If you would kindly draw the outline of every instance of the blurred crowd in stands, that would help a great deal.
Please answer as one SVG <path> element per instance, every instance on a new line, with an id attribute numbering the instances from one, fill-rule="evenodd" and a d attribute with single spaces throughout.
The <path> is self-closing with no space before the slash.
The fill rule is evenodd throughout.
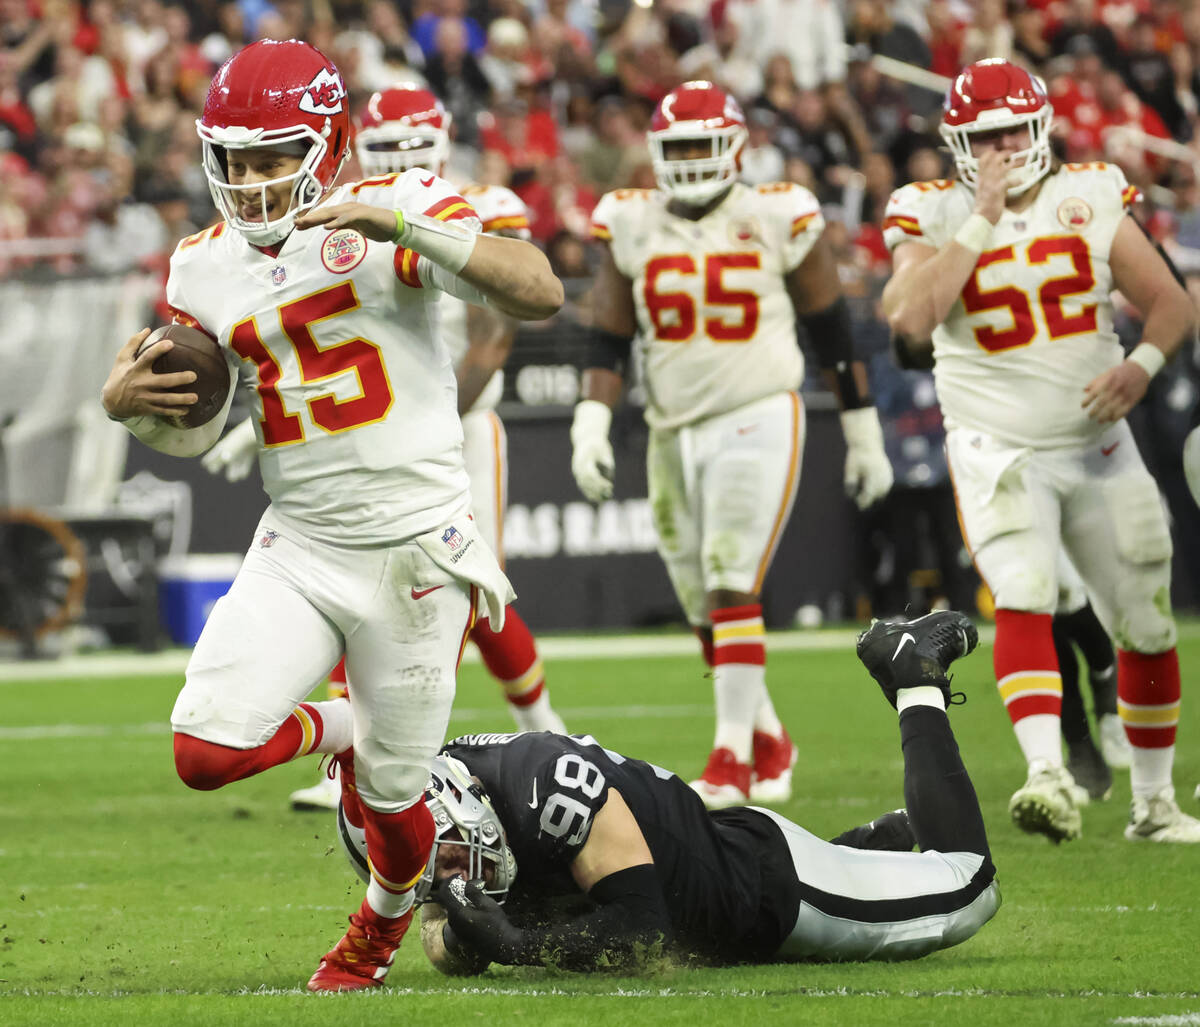
<path id="1" fill-rule="evenodd" d="M 898 518 L 920 518 L 925 549 L 952 546 L 954 553 L 889 555 L 942 566 L 942 580 L 966 565 L 957 546 L 935 397 L 927 375 L 895 370 L 875 302 L 890 267 L 878 223 L 890 192 L 901 183 L 951 174 L 937 135 L 945 77 L 979 57 L 998 56 L 1022 63 L 1045 79 L 1055 108 L 1054 141 L 1063 160 L 1114 160 L 1146 196 L 1139 214 L 1188 276 L 1200 279 L 1200 72 L 1200 0 L 185 0 L 0 0 L 0 275 L 48 268 L 57 273 L 163 269 L 176 240 L 209 224 L 215 216 L 203 177 L 194 123 L 213 72 L 234 50 L 257 38 L 303 38 L 320 47 L 341 68 L 356 112 L 374 91 L 399 81 L 420 81 L 441 96 L 453 116 L 455 143 L 448 178 L 509 184 L 530 206 L 534 236 L 548 251 L 573 300 L 565 317 L 586 324 L 590 212 L 601 194 L 614 187 L 654 187 L 644 131 L 658 99 L 683 80 L 708 77 L 735 93 L 746 111 L 750 133 L 742 171 L 747 182 L 792 179 L 812 189 L 823 202 L 862 345 L 876 356 L 872 368 L 899 484 L 881 538 L 893 538 Z M 1157 380 L 1165 453 L 1197 408 L 1191 364 Z M 901 592 L 879 601 L 890 610 L 910 601 L 911 575 L 893 574 Z M 961 575 L 951 587 L 969 592 L 971 582 Z"/>
<path id="2" fill-rule="evenodd" d="M 509 183 L 532 208 L 536 238 L 545 245 L 561 233 L 585 240 L 591 206 L 610 187 L 654 185 L 642 132 L 658 99 L 688 78 L 712 78 L 740 98 L 752 129 L 743 172 L 748 181 L 797 180 L 813 189 L 845 229 L 848 288 L 887 269 L 877 222 L 893 186 L 948 172 L 935 132 L 942 101 L 935 80 L 984 55 L 1024 62 L 1046 79 L 1056 109 L 1056 142 L 1067 161 L 1115 160 L 1148 195 L 1155 233 L 1200 248 L 1200 194 L 1193 169 L 1199 101 L 1200 3 L 1195 0 L 752 0 L 102 0 L 0 0 L 0 234 L 4 271 L 46 258 L 58 269 L 115 270 L 161 259 L 180 236 L 210 223 L 213 213 L 200 170 L 194 123 L 214 68 L 246 42 L 264 37 L 308 39 L 329 54 L 342 71 L 357 109 L 374 90 L 402 80 L 423 82 L 441 96 L 454 116 L 456 145 L 451 177 Z M 893 78 L 874 56 L 906 63 L 933 85 Z"/>

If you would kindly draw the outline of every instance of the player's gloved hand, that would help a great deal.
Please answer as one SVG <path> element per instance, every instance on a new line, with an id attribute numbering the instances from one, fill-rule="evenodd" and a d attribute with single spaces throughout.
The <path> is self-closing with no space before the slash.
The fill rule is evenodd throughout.
<path id="1" fill-rule="evenodd" d="M 445 908 L 449 931 L 443 934 L 448 949 L 460 942 L 486 957 L 489 961 L 509 965 L 521 963 L 526 943 L 525 933 L 511 923 L 501 906 L 484 892 L 484 882 L 478 878 L 468 882 L 457 876 L 442 882 L 432 897 Z"/>
<path id="2" fill-rule="evenodd" d="M 242 480 L 248 476 L 256 458 L 258 446 L 252 421 L 248 418 L 228 433 L 202 457 L 202 464 L 205 470 L 214 475 L 223 473 L 227 480 L 234 482 Z"/>
<path id="3" fill-rule="evenodd" d="M 847 449 L 844 471 L 844 483 L 847 495 L 854 500 L 860 509 L 865 509 L 886 495 L 894 482 L 893 469 L 885 451 L 882 432 L 876 409 L 871 406 L 841 412 L 841 422 Z"/>
<path id="4" fill-rule="evenodd" d="M 573 448 L 572 471 L 580 490 L 589 501 L 596 503 L 611 498 L 613 490 L 614 454 L 608 437 L 612 416 L 612 409 L 602 401 L 584 399 L 576 405 L 570 435 Z"/>

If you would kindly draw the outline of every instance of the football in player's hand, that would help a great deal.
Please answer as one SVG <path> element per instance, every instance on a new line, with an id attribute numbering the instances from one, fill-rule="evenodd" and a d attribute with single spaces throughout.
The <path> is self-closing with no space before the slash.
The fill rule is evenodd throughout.
<path id="1" fill-rule="evenodd" d="M 173 348 L 156 358 L 152 366 L 155 373 L 167 373 L 191 370 L 198 376 L 192 384 L 176 386 L 169 391 L 180 393 L 197 393 L 198 401 L 183 414 L 173 419 L 183 427 L 196 428 L 208 423 L 222 409 L 230 388 L 230 375 L 223 352 L 217 342 L 200 330 L 181 324 L 173 323 L 154 330 L 139 347 L 136 356 L 161 339 L 168 338 L 174 343 Z"/>

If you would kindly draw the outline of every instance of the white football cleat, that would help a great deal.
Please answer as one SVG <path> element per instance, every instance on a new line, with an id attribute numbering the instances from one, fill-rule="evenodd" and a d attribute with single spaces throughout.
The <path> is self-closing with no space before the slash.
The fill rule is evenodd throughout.
<path id="1" fill-rule="evenodd" d="M 1124 726 L 1117 714 L 1104 714 L 1099 719 L 1100 750 L 1109 767 L 1115 769 L 1128 769 L 1132 762 L 1132 749 L 1125 732 Z"/>
<path id="2" fill-rule="evenodd" d="M 340 775 L 335 761 L 333 765 L 333 777 L 323 773 L 318 783 L 310 787 L 297 790 L 290 794 L 289 799 L 292 809 L 298 811 L 310 811 L 337 810 L 341 797 Z"/>
<path id="3" fill-rule="evenodd" d="M 1125 839 L 1134 841 L 1143 840 L 1170 843 L 1200 843 L 1200 821 L 1182 812 L 1175 800 L 1173 787 L 1168 785 L 1150 798 L 1135 796 L 1131 804 L 1130 820 L 1124 831 Z"/>
<path id="4" fill-rule="evenodd" d="M 1081 835 L 1081 818 L 1075 796 L 1076 784 L 1065 767 L 1052 765 L 1039 759 L 1030 765 L 1026 783 L 1012 795 L 1009 805 L 1009 813 L 1015 825 L 1026 832 L 1044 834 L 1056 843 L 1077 838 Z"/>

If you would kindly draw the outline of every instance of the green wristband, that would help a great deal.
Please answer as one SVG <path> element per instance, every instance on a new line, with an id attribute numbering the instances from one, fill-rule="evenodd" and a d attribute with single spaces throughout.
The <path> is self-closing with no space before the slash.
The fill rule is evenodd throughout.
<path id="1" fill-rule="evenodd" d="M 406 225 L 403 213 L 399 210 L 395 210 L 394 214 L 396 225 L 396 229 L 392 237 L 392 242 L 397 245 L 401 245 L 401 238 L 405 230 Z"/>

